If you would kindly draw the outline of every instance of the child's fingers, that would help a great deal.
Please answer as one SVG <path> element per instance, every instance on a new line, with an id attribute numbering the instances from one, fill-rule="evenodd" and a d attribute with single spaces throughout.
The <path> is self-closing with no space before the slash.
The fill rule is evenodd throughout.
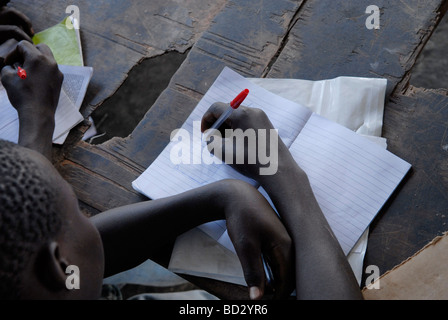
<path id="1" fill-rule="evenodd" d="M 203 116 L 201 122 L 201 131 L 203 132 L 210 128 L 221 115 L 228 108 L 228 104 L 217 102 L 219 103 L 214 103 L 206 112 Z"/>
<path id="2" fill-rule="evenodd" d="M 0 43 L 2 43 L 12 38 L 13 39 L 17 39 L 15 40 L 19 41 L 25 40 L 31 43 L 33 41 L 32 40 L 28 34 L 23 31 L 20 27 L 13 25 L 0 25 Z"/>
<path id="3" fill-rule="evenodd" d="M 0 67 L 1 69 L 4 65 L 4 61 L 7 56 L 16 48 L 18 42 L 14 39 L 9 39 L 9 40 L 0 45 Z"/>
<path id="4" fill-rule="evenodd" d="M 244 275 L 249 291 L 250 299 L 254 300 L 258 300 L 262 298 L 264 294 L 265 284 L 266 278 L 262 259 L 261 250 L 257 245 L 249 244 L 241 247 L 236 248 L 242 267 Z"/>
<path id="5" fill-rule="evenodd" d="M 8 65 L 12 65 L 15 63 L 22 63 L 28 59 L 36 55 L 36 51 L 37 51 L 36 47 L 31 43 L 26 41 L 23 41 L 19 42 L 15 49 L 5 58 L 5 64 Z"/>
<path id="6" fill-rule="evenodd" d="M 36 44 L 36 49 L 40 51 L 42 54 L 54 60 L 54 56 L 53 53 L 49 47 L 45 44 L 38 44 L 37 46 Z"/>
<path id="7" fill-rule="evenodd" d="M 15 25 L 22 29 L 30 38 L 34 35 L 34 29 L 33 31 L 31 20 L 25 15 L 19 11 L 13 8 L 5 8 L 0 11 L 0 24 L 3 25 Z"/>
<path id="8" fill-rule="evenodd" d="M 292 248 L 292 243 L 290 239 L 280 245 L 270 248 L 266 254 L 266 258 L 272 272 L 273 277 L 271 285 L 273 285 L 275 290 L 274 299 L 284 299 L 288 297 L 293 290 L 295 281 L 294 280 L 294 254 Z"/>
<path id="9" fill-rule="evenodd" d="M 17 77 L 17 72 L 12 66 L 8 65 L 7 65 L 1 69 L 1 81 L 4 87 L 7 91 L 8 93 L 8 89 L 12 86 L 14 86 L 14 82 Z"/>

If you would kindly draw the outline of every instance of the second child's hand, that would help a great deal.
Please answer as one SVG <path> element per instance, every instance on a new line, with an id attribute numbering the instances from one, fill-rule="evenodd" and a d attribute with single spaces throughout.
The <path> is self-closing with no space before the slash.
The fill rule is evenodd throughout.
<path id="1" fill-rule="evenodd" d="M 4 59 L 8 56 L 10 52 L 14 51 L 18 43 L 23 40 L 27 41 L 31 43 L 34 32 L 32 27 L 31 22 L 25 15 L 18 11 L 12 8 L 0 7 L 0 68 L 3 68 L 4 64 Z"/>
<path id="2" fill-rule="evenodd" d="M 5 66 L 1 72 L 1 81 L 7 92 L 9 100 L 18 113 L 20 126 L 19 133 L 19 144 L 44 154 L 47 158 L 51 159 L 52 139 L 55 124 L 54 121 L 54 115 L 58 102 L 63 79 L 63 75 L 60 71 L 48 46 L 44 45 L 35 46 L 29 42 L 25 41 L 21 41 L 14 50 L 5 59 Z M 27 74 L 26 79 L 20 78 L 17 71 L 16 65 L 23 67 Z"/>

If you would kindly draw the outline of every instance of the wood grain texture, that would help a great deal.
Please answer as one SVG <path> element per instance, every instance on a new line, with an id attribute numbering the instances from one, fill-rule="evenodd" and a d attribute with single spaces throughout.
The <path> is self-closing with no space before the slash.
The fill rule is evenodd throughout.
<path id="1" fill-rule="evenodd" d="M 227 2 L 227 0 L 210 1 L 202 0 L 179 1 L 173 0 L 153 0 L 149 2 L 144 0 L 123 1 L 119 0 L 106 0 L 96 1 L 82 0 L 74 2 L 70 0 L 33 0 L 31 5 L 29 0 L 12 0 L 9 5 L 25 13 L 32 21 L 34 29 L 38 32 L 59 23 L 67 16 L 66 11 L 67 6 L 74 4 L 79 7 L 80 15 L 80 27 L 85 64 L 94 68 L 94 74 L 82 110 L 85 118 L 106 99 L 116 91 L 126 78 L 129 70 L 143 59 L 153 57 L 172 50 L 184 52 L 191 47 L 208 27 L 213 18 Z"/>
<path id="2" fill-rule="evenodd" d="M 224 66 L 232 61 L 240 65 L 240 71 L 244 69 L 245 74 L 259 77 L 277 52 L 302 1 L 281 0 L 274 4 L 254 6 L 265 1 L 230 1 L 215 17 L 209 28 L 194 45 L 184 62 L 172 79 L 169 86 L 161 95 L 129 137 L 113 139 L 99 146 L 91 146 L 81 141 L 66 143 L 61 152 L 64 156 L 63 174 L 72 182 L 80 200 L 90 208 L 95 208 L 104 203 L 104 197 L 114 196 L 118 199 L 130 198 L 122 203 L 135 200 L 135 193 L 127 187 L 133 181 L 125 180 L 129 177 L 123 173 L 123 179 L 108 173 L 118 163 L 126 167 L 127 163 L 135 170 L 132 174 L 141 173 L 160 153 L 169 141 L 171 132 L 180 127 Z M 95 177 L 89 180 L 75 180 L 70 171 L 79 169 L 81 167 Z M 118 184 L 122 187 L 102 192 L 97 186 L 106 183 Z M 87 158 L 74 156 L 73 150 L 89 150 L 91 156 Z M 256 64 L 249 62 L 258 56 Z M 100 166 L 103 168 L 101 174 L 97 174 Z M 108 208 L 101 205 L 102 210 Z M 95 214 L 94 210 L 89 214 Z"/>
<path id="3" fill-rule="evenodd" d="M 427 1 L 424 5 L 418 1 L 378 1 L 374 3 L 381 9 L 380 30 L 368 30 L 365 26 L 365 10 L 370 1 L 346 1 L 340 2 L 306 1 L 296 23 L 291 29 L 284 47 L 267 72 L 267 77 L 319 80 L 341 76 L 380 77 L 388 79 L 384 120 L 383 136 L 387 138 L 389 150 L 413 165 L 412 172 L 375 220 L 370 230 L 365 266 L 372 264 L 378 266 L 381 272 L 385 272 L 413 254 L 432 239 L 448 229 L 447 195 L 448 187 L 446 181 L 448 164 L 447 153 L 442 146 L 446 144 L 446 117 L 444 110 L 448 103 L 446 92 L 430 91 L 408 87 L 409 75 L 418 55 L 446 10 L 447 1 Z"/>
<path id="4" fill-rule="evenodd" d="M 409 75 L 417 57 L 448 7 L 448 0 L 412 1 L 379 0 L 374 3 L 381 9 L 380 30 L 367 30 L 365 8 L 372 3 L 367 0 L 334 1 L 306 0 L 249 1 L 239 0 L 218 1 L 211 8 L 208 1 L 188 1 L 188 5 L 177 1 L 125 1 L 80 1 L 82 25 L 86 64 L 94 67 L 95 73 L 83 107 L 84 115 L 88 115 L 118 88 L 131 68 L 142 59 L 169 50 L 191 50 L 169 85 L 129 137 L 113 139 L 101 145 L 93 146 L 79 140 L 86 125 L 74 129 L 64 147 L 55 147 L 56 165 L 65 178 L 72 184 L 86 213 L 91 215 L 103 210 L 146 199 L 132 189 L 131 183 L 159 154 L 168 143 L 172 130 L 179 128 L 225 65 L 249 77 L 297 78 L 315 80 L 327 79 L 340 76 L 385 77 L 388 82 L 383 135 L 388 139 L 389 150 L 412 164 L 412 171 L 372 224 L 365 265 L 378 265 L 381 272 L 385 272 L 413 254 L 433 238 L 447 230 L 448 186 L 448 101 L 447 92 L 408 87 Z M 32 18 L 38 31 L 61 21 L 69 1 L 36 0 L 31 7 L 26 0 L 12 0 L 12 5 L 22 10 Z M 242 290 L 226 291 L 221 284 L 200 280 L 201 286 L 211 291 L 219 291 L 224 298 Z"/>
<path id="5" fill-rule="evenodd" d="M 377 265 L 382 273 L 391 269 L 415 253 L 437 236 L 448 230 L 448 99 L 448 92 L 444 90 L 431 90 L 409 87 L 405 93 L 395 95 L 387 105 L 385 112 L 384 127 L 383 135 L 388 139 L 388 149 L 412 164 L 411 172 L 372 224 L 365 261 L 365 265 Z"/>
<path id="6" fill-rule="evenodd" d="M 293 78 L 315 80 L 329 79 L 340 76 L 381 77 L 388 79 L 388 96 L 400 82 L 407 84 L 407 75 L 414 64 L 417 57 L 445 10 L 446 1 L 434 0 L 422 2 L 410 0 L 406 1 L 399 1 L 381 0 L 374 3 L 380 10 L 380 30 L 367 30 L 365 23 L 369 15 L 365 13 L 366 9 L 372 2 L 367 0 L 335 1 L 315 1 L 306 1 L 301 11 L 297 23 L 293 26 L 283 49 L 267 74 L 267 77 L 278 78 Z"/>

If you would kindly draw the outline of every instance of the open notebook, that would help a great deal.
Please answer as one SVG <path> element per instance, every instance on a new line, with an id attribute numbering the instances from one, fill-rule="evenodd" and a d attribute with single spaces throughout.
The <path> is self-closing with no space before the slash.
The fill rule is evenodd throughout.
<path id="1" fill-rule="evenodd" d="M 272 93 L 252 83 L 228 68 L 225 68 L 182 127 L 192 137 L 188 142 L 173 136 L 172 140 L 160 155 L 138 179 L 133 182 L 134 188 L 153 199 L 169 196 L 218 180 L 228 178 L 243 179 L 257 186 L 255 182 L 243 176 L 225 164 L 203 164 L 207 154 L 193 151 L 201 145 L 201 135 L 199 129 L 199 122 L 210 105 L 217 101 L 229 101 L 243 89 L 248 88 L 251 92 L 243 104 L 263 109 L 298 163 L 308 175 L 315 195 L 328 221 L 346 254 L 350 251 L 410 168 L 408 163 L 352 131 L 312 112 L 307 108 Z M 222 221 L 201 226 L 200 229 L 227 248 L 232 249 Z M 190 164 L 174 164 L 172 160 L 173 148 L 178 149 L 180 143 L 190 144 L 191 150 Z"/>

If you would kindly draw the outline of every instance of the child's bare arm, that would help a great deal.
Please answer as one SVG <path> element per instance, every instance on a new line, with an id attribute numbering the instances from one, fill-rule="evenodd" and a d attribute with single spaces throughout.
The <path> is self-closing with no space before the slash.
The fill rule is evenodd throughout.
<path id="1" fill-rule="evenodd" d="M 24 40 L 32 42 L 31 38 L 34 34 L 34 33 L 30 19 L 24 15 L 24 14 L 13 8 L 4 7 L 0 7 L 0 45 L 7 41 L 11 39 L 18 41 Z"/>
<path id="2" fill-rule="evenodd" d="M 316 200 L 305 172 L 299 167 L 282 141 L 278 139 L 277 148 L 270 147 L 269 151 L 272 158 L 272 153 L 276 151 L 278 160 L 276 173 L 269 175 L 259 175 L 261 165 L 259 161 L 251 165 L 247 160 L 242 164 L 234 164 L 234 168 L 258 181 L 268 193 L 281 217 L 283 222 L 293 241 L 295 250 L 296 290 L 297 298 L 310 299 L 349 299 L 362 297 L 360 290 L 346 257 L 333 233 Z M 250 129 L 273 129 L 272 125 L 264 112 L 260 110 L 241 106 L 228 120 L 226 124 L 231 129 Z M 202 119 L 202 130 L 207 130 L 225 109 L 225 105 L 219 103 L 212 106 Z M 234 147 L 233 152 L 237 155 L 243 153 L 245 160 L 247 150 L 241 150 Z M 267 140 L 265 144 L 269 147 L 270 138 L 266 136 Z M 246 146 L 246 148 L 256 148 L 257 146 Z"/>
<path id="3" fill-rule="evenodd" d="M 35 46 L 29 42 L 25 41 L 20 41 L 15 49 L 6 57 L 5 62 L 6 66 L 2 69 L 1 76 L 1 81 L 7 92 L 10 102 L 18 110 L 20 127 L 19 134 L 19 144 L 39 152 L 51 160 L 52 146 L 52 138 L 55 124 L 54 119 L 55 112 L 58 102 L 63 79 L 63 75 L 59 70 L 51 51 L 46 45 L 41 45 Z M 21 65 L 26 71 L 27 75 L 26 79 L 21 79 L 17 74 L 16 65 Z"/>
<path id="4" fill-rule="evenodd" d="M 293 253 L 291 240 L 279 219 L 268 203 L 255 188 L 241 181 L 233 180 L 225 180 L 167 198 L 144 202 L 111 210 L 91 218 L 100 232 L 105 250 L 106 268 L 106 276 L 125 270 L 141 263 L 175 240 L 182 233 L 201 224 L 211 221 L 225 219 L 229 233 L 243 267 L 244 275 L 250 289 L 251 298 L 258 299 L 263 295 L 265 278 L 261 254 L 270 262 L 274 273 L 276 288 L 276 296 L 283 297 L 291 293 L 293 278 Z"/>

